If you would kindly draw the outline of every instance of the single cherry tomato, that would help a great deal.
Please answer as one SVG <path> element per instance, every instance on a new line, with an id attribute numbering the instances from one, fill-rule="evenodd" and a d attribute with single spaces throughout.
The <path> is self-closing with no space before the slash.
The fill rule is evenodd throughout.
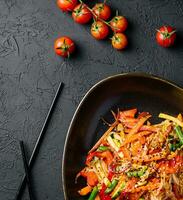
<path id="1" fill-rule="evenodd" d="M 123 32 L 127 29 L 128 25 L 128 22 L 126 18 L 122 16 L 115 16 L 111 21 L 110 23 L 111 27 L 114 32 L 119 33 Z"/>
<path id="2" fill-rule="evenodd" d="M 73 41 L 73 40 L 68 37 L 64 36 L 64 37 L 59 38 L 55 41 L 54 46 L 55 53 L 60 56 L 65 57 L 69 57 L 71 53 L 72 54 L 73 53 L 75 49 L 75 45 Z"/>
<path id="3" fill-rule="evenodd" d="M 87 7 L 87 6 L 81 3 L 82 4 L 77 5 L 74 9 L 72 13 L 72 18 L 73 16 L 74 21 L 80 24 L 85 24 L 89 22 L 92 18 L 92 14 Z"/>
<path id="4" fill-rule="evenodd" d="M 91 27 L 91 33 L 94 38 L 100 40 L 104 39 L 108 36 L 109 32 L 109 30 L 108 26 L 104 23 L 100 21 L 97 21 L 93 23 Z"/>
<path id="5" fill-rule="evenodd" d="M 76 0 L 57 0 L 57 4 L 60 9 L 65 12 L 69 11 L 73 11 L 75 7 L 78 3 L 78 1 Z"/>
<path id="6" fill-rule="evenodd" d="M 92 9 L 94 13 L 96 16 L 95 18 L 99 18 L 104 20 L 108 20 L 110 18 L 111 14 L 111 8 L 107 5 L 104 3 L 97 3 Z"/>
<path id="7" fill-rule="evenodd" d="M 128 43 L 128 41 L 126 35 L 125 35 L 122 33 L 116 33 L 112 38 L 112 45 L 115 49 L 120 50 L 124 49 L 124 47 L 125 49 Z"/>
<path id="8" fill-rule="evenodd" d="M 157 31 L 156 36 L 156 40 L 159 45 L 163 47 L 168 47 L 172 46 L 175 42 L 176 36 L 176 30 L 170 26 L 163 26 L 158 30 Z"/>

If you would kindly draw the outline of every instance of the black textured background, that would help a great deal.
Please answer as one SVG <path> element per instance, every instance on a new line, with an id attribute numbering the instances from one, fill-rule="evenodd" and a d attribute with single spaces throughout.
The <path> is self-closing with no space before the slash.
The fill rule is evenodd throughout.
<path id="1" fill-rule="evenodd" d="M 118 9 L 120 13 L 128 18 L 130 25 L 127 33 L 130 44 L 128 49 L 122 52 L 118 52 L 112 49 L 109 42 L 105 41 L 101 42 L 92 39 L 89 32 L 89 26 L 81 26 L 74 23 L 68 14 L 63 14 L 56 6 L 55 0 L 0 0 L 0 200 L 13 200 L 19 183 L 23 174 L 23 167 L 18 144 L 16 139 L 22 139 L 25 143 L 27 147 L 29 156 L 32 150 L 59 82 L 62 81 L 65 83 L 65 88 L 52 119 L 35 166 L 33 170 L 33 179 L 35 191 L 38 200 L 54 200 L 63 199 L 61 184 L 61 160 L 64 141 L 69 123 L 76 107 L 85 93 L 93 84 L 106 77 L 117 73 L 133 71 L 141 71 L 155 74 L 176 82 L 180 85 L 183 85 L 183 48 L 182 44 L 183 40 L 183 0 L 110 0 L 109 3 L 114 10 Z M 155 29 L 163 24 L 170 24 L 177 28 L 178 39 L 176 47 L 169 49 L 163 49 L 156 44 L 154 37 Z M 55 39 L 62 35 L 67 35 L 73 38 L 76 42 L 78 47 L 76 55 L 69 60 L 64 60 L 55 55 L 53 51 L 53 43 Z M 26 191 L 23 199 L 26 200 L 28 196 Z"/>

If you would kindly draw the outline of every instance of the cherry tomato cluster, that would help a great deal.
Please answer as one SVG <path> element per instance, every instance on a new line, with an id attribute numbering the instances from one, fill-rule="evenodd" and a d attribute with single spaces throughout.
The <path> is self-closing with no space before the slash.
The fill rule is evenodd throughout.
<path id="1" fill-rule="evenodd" d="M 128 41 L 126 36 L 124 33 L 128 26 L 128 20 L 123 16 L 119 16 L 118 14 L 110 20 L 112 12 L 111 13 L 111 8 L 107 5 L 105 0 L 103 3 L 96 3 L 92 9 L 85 3 L 81 0 L 57 0 L 57 4 L 60 9 L 65 12 L 72 12 L 72 17 L 75 22 L 79 24 L 85 24 L 89 23 L 92 19 L 94 20 L 91 26 L 91 34 L 95 39 L 100 40 L 106 39 L 109 35 L 111 30 L 113 33 L 113 37 L 112 35 L 111 42 L 113 47 L 118 50 L 123 50 L 128 45 Z M 156 40 L 159 45 L 163 47 L 168 47 L 173 45 L 175 41 L 176 37 L 176 33 L 175 29 L 170 26 L 163 26 L 157 30 L 156 35 Z M 74 52 L 75 48 L 74 42 L 71 38 L 67 37 L 61 37 L 63 38 L 58 38 L 55 42 L 54 48 L 56 53 L 61 56 L 65 57 L 69 57 L 70 54 Z"/>
<path id="2" fill-rule="evenodd" d="M 113 47 L 118 50 L 122 50 L 123 49 L 127 46 L 128 42 L 126 35 L 123 32 L 127 29 L 128 25 L 128 23 L 127 19 L 123 16 L 116 16 L 109 21 L 108 21 L 111 17 L 112 11 L 111 13 L 111 8 L 107 5 L 105 1 L 102 3 L 96 3 L 94 7 L 90 8 L 85 2 L 84 4 L 82 0 L 69 0 L 57 0 L 57 4 L 60 9 L 65 12 L 72 12 L 72 17 L 75 22 L 79 24 L 85 24 L 89 23 L 92 19 L 94 20 L 91 26 L 91 34 L 95 39 L 100 40 L 106 39 L 109 35 L 111 30 L 112 30 L 113 34 L 111 41 Z M 70 38 L 66 37 L 67 38 L 63 37 L 56 40 L 55 45 L 55 50 L 57 54 L 66 57 L 72 53 L 74 51 L 75 47 L 74 43 Z"/>

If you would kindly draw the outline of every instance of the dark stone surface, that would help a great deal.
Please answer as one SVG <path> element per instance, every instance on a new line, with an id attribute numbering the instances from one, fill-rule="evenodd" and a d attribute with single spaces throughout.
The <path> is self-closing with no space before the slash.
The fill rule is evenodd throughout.
<path id="1" fill-rule="evenodd" d="M 61 184 L 61 161 L 64 141 L 69 124 L 73 114 L 79 102 L 88 89 L 94 84 L 105 77 L 118 73 L 131 71 L 146 72 L 154 74 L 176 82 L 180 85 L 183 85 L 183 22 L 183 0 L 122 0 L 112 0 L 108 2 L 114 9 L 118 9 L 120 13 L 128 18 L 130 25 L 127 33 L 130 43 L 129 48 L 123 52 L 118 52 L 112 49 L 108 41 L 99 42 L 91 38 L 89 31 L 89 26 L 81 26 L 74 23 L 68 14 L 63 14 L 56 6 L 55 0 L 0 0 L 0 200 L 13 200 L 19 183 L 24 171 L 17 140 L 22 139 L 25 143 L 28 150 L 28 155 L 30 155 L 48 110 L 56 89 L 60 81 L 65 82 L 65 89 L 52 119 L 35 166 L 33 170 L 33 179 L 35 193 L 38 200 L 54 200 L 63 199 Z M 177 44 L 174 48 L 168 49 L 163 49 L 156 44 L 154 37 L 155 29 L 163 24 L 170 24 L 177 28 L 178 34 Z M 71 37 L 76 41 L 78 48 L 76 55 L 69 60 L 64 60 L 55 55 L 53 51 L 53 43 L 55 39 L 62 35 L 67 35 Z M 23 200 L 29 199 L 26 191 Z"/>

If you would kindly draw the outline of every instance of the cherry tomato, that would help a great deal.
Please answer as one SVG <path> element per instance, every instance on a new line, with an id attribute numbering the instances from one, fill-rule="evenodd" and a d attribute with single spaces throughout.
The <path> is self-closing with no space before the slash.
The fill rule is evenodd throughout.
<path id="1" fill-rule="evenodd" d="M 175 42 L 176 36 L 176 30 L 170 26 L 163 26 L 158 30 L 157 31 L 156 36 L 156 40 L 159 45 L 163 47 L 168 47 L 172 46 Z"/>
<path id="2" fill-rule="evenodd" d="M 80 24 L 85 24 L 89 22 L 92 18 L 92 14 L 84 4 L 80 4 L 78 5 L 74 8 L 74 9 L 72 13 L 72 18 L 73 16 L 74 21 Z"/>
<path id="3" fill-rule="evenodd" d="M 111 21 L 110 23 L 111 27 L 114 32 L 119 33 L 123 32 L 127 29 L 128 23 L 127 19 L 125 17 L 121 16 L 115 16 Z"/>
<path id="4" fill-rule="evenodd" d="M 59 38 L 55 41 L 54 46 L 55 53 L 60 56 L 65 57 L 69 57 L 71 53 L 72 54 L 73 53 L 75 49 L 75 45 L 73 41 L 68 37 L 64 36 L 64 37 Z"/>
<path id="5" fill-rule="evenodd" d="M 125 49 L 128 43 L 128 41 L 126 35 L 125 35 L 122 33 L 116 33 L 112 38 L 112 45 L 115 49 L 120 50 L 124 49 L 124 47 Z"/>
<path id="6" fill-rule="evenodd" d="M 93 23 L 91 27 L 91 33 L 94 38 L 100 40 L 104 39 L 108 36 L 109 32 L 109 30 L 108 26 L 104 23 L 100 21 L 97 21 Z"/>
<path id="7" fill-rule="evenodd" d="M 109 6 L 104 3 L 98 3 L 92 8 L 94 9 L 92 9 L 96 16 L 97 16 L 96 19 L 97 17 L 104 20 L 108 20 L 110 18 L 111 14 L 111 10 Z"/>
<path id="8" fill-rule="evenodd" d="M 73 11 L 73 10 L 78 3 L 78 1 L 76 0 L 57 0 L 57 4 L 60 9 L 65 12 L 69 11 Z"/>

